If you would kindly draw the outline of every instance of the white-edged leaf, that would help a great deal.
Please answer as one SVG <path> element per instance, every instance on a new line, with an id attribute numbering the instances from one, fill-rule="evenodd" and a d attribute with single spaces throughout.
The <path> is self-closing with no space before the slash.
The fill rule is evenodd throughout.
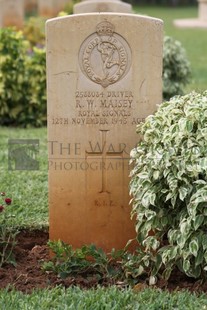
<path id="1" fill-rule="evenodd" d="M 199 249 L 198 240 L 196 239 L 198 238 L 194 239 L 190 242 L 189 247 L 190 253 L 196 257 Z"/>
<path id="2" fill-rule="evenodd" d="M 203 223 L 204 217 L 203 215 L 197 215 L 195 218 L 194 225 L 194 229 L 197 230 L 201 225 Z"/>
<path id="3" fill-rule="evenodd" d="M 188 272 L 190 268 L 190 261 L 188 260 L 184 260 L 183 265 L 183 271 L 184 269 L 185 273 L 189 273 Z"/>
<path id="4" fill-rule="evenodd" d="M 153 173 L 153 176 L 154 180 L 158 180 L 160 175 L 160 171 L 159 170 L 155 170 Z"/>
<path id="5" fill-rule="evenodd" d="M 181 187 L 178 189 L 179 193 L 179 197 L 181 201 L 185 201 L 184 200 L 188 193 L 188 189 L 185 187 Z"/>
<path id="6" fill-rule="evenodd" d="M 149 281 L 149 285 L 151 286 L 156 284 L 157 280 L 158 279 L 154 276 L 150 276 Z"/>

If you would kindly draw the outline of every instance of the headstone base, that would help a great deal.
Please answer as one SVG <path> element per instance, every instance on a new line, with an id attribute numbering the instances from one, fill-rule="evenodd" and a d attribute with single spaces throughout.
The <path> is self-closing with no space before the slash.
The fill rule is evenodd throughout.
<path id="1" fill-rule="evenodd" d="M 185 19 L 175 20 L 174 23 L 175 26 L 181 28 L 200 28 L 207 29 L 207 20 L 197 19 L 199 18 L 195 19 L 197 18 L 193 19 Z"/>
<path id="2" fill-rule="evenodd" d="M 176 20 L 175 19 L 174 24 L 176 27 L 185 28 L 200 28 L 207 29 L 207 0 L 198 0 L 198 18 L 186 19 Z"/>

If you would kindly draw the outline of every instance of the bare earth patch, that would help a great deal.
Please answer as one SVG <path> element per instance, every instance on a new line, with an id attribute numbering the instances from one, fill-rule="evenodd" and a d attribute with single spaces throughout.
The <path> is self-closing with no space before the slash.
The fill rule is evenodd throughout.
<path id="1" fill-rule="evenodd" d="M 15 254 L 17 266 L 7 265 L 0 269 L 0 288 L 5 288 L 9 286 L 13 287 L 17 290 L 28 293 L 35 289 L 53 287 L 57 285 L 62 285 L 66 287 L 77 285 L 85 289 L 95 287 L 99 284 L 95 277 L 84 277 L 80 276 L 76 277 L 69 277 L 64 280 L 60 279 L 58 276 L 51 273 L 47 273 L 42 270 L 41 266 L 44 261 L 48 261 L 50 259 L 49 254 L 49 250 L 47 246 L 48 237 L 48 233 L 43 231 L 29 231 L 25 230 L 20 232 L 17 238 L 18 243 L 15 249 Z M 176 290 L 186 289 L 197 292 L 207 292 L 207 283 L 202 283 L 193 279 L 186 277 L 178 271 L 172 275 L 167 284 L 164 280 L 159 280 L 156 286 L 162 289 L 167 289 L 171 291 Z M 112 284 L 108 281 L 102 285 L 107 286 Z M 140 283 L 140 287 L 143 287 L 144 281 Z M 139 284 L 135 288 L 139 289 Z"/>

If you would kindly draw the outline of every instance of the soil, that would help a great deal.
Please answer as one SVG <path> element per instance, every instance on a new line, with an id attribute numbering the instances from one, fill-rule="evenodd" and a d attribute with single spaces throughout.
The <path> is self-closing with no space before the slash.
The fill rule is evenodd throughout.
<path id="1" fill-rule="evenodd" d="M 43 262 L 50 260 L 49 251 L 47 244 L 48 240 L 48 233 L 43 231 L 28 231 L 24 230 L 19 233 L 17 237 L 17 244 L 14 252 L 17 264 L 15 267 L 8 264 L 0 268 L 0 288 L 5 288 L 9 286 L 25 293 L 29 293 L 36 289 L 52 287 L 59 285 L 66 287 L 77 285 L 85 289 L 95 287 L 99 284 L 97 279 L 94 277 L 81 276 L 73 277 L 69 277 L 63 280 L 58 277 L 57 275 L 43 271 L 41 267 Z M 156 286 L 162 289 L 168 289 L 169 291 L 186 289 L 190 291 L 199 292 L 207 292 L 207 283 L 202 283 L 193 279 L 186 277 L 177 271 L 173 274 L 168 282 L 161 280 L 159 280 Z M 135 286 L 135 290 L 141 290 L 147 286 L 145 279 Z M 108 283 L 103 283 L 104 286 L 112 285 L 111 284 L 109 279 Z M 117 281 L 117 285 L 119 286 L 122 284 Z"/>

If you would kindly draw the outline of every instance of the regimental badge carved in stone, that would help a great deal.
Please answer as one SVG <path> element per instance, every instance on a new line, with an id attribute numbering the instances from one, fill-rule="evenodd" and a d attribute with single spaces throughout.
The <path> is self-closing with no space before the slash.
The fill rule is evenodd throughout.
<path id="1" fill-rule="evenodd" d="M 106 88 L 111 84 L 113 84 L 122 79 L 128 72 L 131 66 L 131 50 L 128 44 L 124 38 L 118 34 L 114 32 L 115 30 L 114 25 L 107 21 L 105 21 L 98 24 L 96 28 L 96 32 L 89 36 L 82 44 L 80 48 L 79 55 L 79 62 L 81 69 L 85 76 L 95 83 L 102 85 L 102 87 Z"/>

